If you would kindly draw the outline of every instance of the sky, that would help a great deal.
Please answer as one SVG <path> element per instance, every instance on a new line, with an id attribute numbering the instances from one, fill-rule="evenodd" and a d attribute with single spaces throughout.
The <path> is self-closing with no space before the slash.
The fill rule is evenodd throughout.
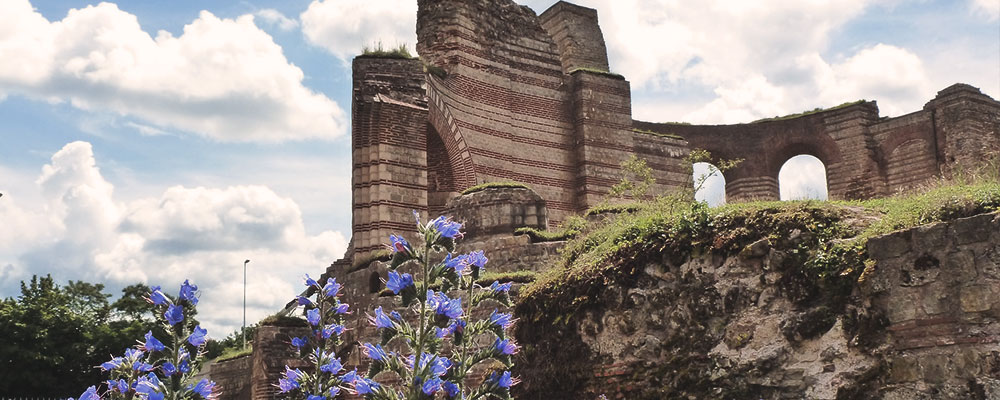
<path id="1" fill-rule="evenodd" d="M 241 326 L 243 261 L 248 258 L 247 317 L 252 323 L 274 312 L 299 291 L 303 274 L 318 275 L 345 251 L 350 232 L 350 60 L 367 44 L 415 44 L 416 0 L 275 0 L 94 3 L 80 0 L 0 0 L 0 194 L 0 297 L 18 296 L 20 281 L 49 272 L 60 283 L 70 279 L 104 283 L 112 292 L 136 282 L 175 288 L 186 278 L 201 287 L 200 320 L 219 339 Z M 877 100 L 883 117 L 916 111 L 938 91 L 958 81 L 974 85 L 996 99 L 1000 93 L 1000 0 L 707 0 L 581 0 L 577 3 L 598 9 L 613 71 L 625 75 L 632 85 L 634 118 L 656 122 L 739 123 L 862 99 Z M 783 199 L 825 195 L 824 172 L 818 160 L 800 157 L 787 164 L 781 177 Z M 522 1 L 539 13 L 555 2 L 551 0 Z M 720 177 L 712 179 L 704 196 L 720 196 Z"/>

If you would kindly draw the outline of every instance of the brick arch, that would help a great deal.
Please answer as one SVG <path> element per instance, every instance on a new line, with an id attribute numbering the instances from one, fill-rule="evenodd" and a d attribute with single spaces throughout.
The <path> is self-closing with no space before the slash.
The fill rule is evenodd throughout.
<path id="1" fill-rule="evenodd" d="M 772 154 L 768 158 L 770 162 L 768 169 L 776 179 L 778 174 L 785 163 L 792 158 L 799 155 L 809 155 L 817 158 L 823 163 L 825 168 L 829 169 L 830 165 L 841 162 L 840 152 L 835 143 L 829 137 L 825 137 L 830 140 L 825 144 L 822 138 L 813 142 L 798 142 L 789 144 L 779 149 Z"/>
<path id="2" fill-rule="evenodd" d="M 456 192 L 472 186 L 477 183 L 474 164 L 467 144 L 450 111 L 435 77 L 428 74 L 427 82 L 428 86 L 427 91 L 429 116 L 428 120 L 433 132 L 428 133 L 436 134 L 442 144 L 447 156 L 453 188 Z"/>
<path id="3" fill-rule="evenodd" d="M 918 186 L 934 176 L 937 170 L 937 163 L 931 145 L 927 140 L 920 138 L 912 138 L 895 146 L 890 153 L 885 154 L 885 176 L 887 188 L 890 193 Z"/>

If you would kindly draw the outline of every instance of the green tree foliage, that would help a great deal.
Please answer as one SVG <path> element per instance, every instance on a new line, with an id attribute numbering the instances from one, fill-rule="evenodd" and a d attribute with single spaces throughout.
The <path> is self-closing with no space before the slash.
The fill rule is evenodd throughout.
<path id="1" fill-rule="evenodd" d="M 647 165 L 646 160 L 641 159 L 634 155 L 630 155 L 629 159 L 621 163 L 621 167 L 623 175 L 619 183 L 613 186 L 608 195 L 613 198 L 623 198 L 627 197 L 635 200 L 646 199 L 650 188 L 656 182 L 653 176 L 652 168 Z"/>
<path id="2" fill-rule="evenodd" d="M 104 285 L 70 280 L 66 286 L 59 286 L 51 276 L 33 276 L 30 282 L 21 282 L 21 296 L 0 300 L 0 393 L 10 396 L 45 397 L 66 397 L 79 394 L 88 386 L 101 379 L 100 371 L 96 366 L 135 343 L 135 339 L 149 330 L 158 331 L 152 320 L 152 313 L 144 299 L 150 289 L 141 283 L 124 288 L 122 298 L 110 304 L 111 295 L 104 292 Z"/>

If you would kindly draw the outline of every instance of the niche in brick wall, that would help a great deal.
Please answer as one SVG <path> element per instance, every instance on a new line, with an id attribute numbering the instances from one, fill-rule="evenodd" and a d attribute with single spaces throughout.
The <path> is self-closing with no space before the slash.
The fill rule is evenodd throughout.
<path id="1" fill-rule="evenodd" d="M 695 200 L 707 202 L 711 206 L 718 206 L 726 203 L 726 195 L 725 191 L 726 183 L 725 178 L 718 168 L 712 164 L 704 162 L 700 162 L 693 165 L 693 181 L 696 189 Z"/>
<path id="2" fill-rule="evenodd" d="M 827 200 L 828 195 L 826 168 L 823 162 L 815 156 L 804 154 L 793 156 L 783 164 L 778 174 L 779 191 L 781 201 L 810 199 Z"/>

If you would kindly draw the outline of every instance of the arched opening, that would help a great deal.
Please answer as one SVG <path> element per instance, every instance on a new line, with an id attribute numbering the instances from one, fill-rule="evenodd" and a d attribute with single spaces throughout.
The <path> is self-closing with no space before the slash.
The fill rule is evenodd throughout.
<path id="1" fill-rule="evenodd" d="M 383 287 L 382 281 L 380 276 L 378 272 L 372 272 L 369 278 L 369 293 L 377 293 L 381 291 Z"/>
<path id="2" fill-rule="evenodd" d="M 714 164 L 703 162 L 698 162 L 693 165 L 693 175 L 696 200 L 705 202 L 712 206 L 718 206 L 726 203 L 726 195 L 725 191 L 726 183 L 723 175 Z"/>
<path id="3" fill-rule="evenodd" d="M 801 154 L 788 159 L 781 167 L 778 174 L 779 192 L 781 201 L 811 199 L 828 200 L 827 174 L 825 166 L 821 160 L 811 155 Z"/>

